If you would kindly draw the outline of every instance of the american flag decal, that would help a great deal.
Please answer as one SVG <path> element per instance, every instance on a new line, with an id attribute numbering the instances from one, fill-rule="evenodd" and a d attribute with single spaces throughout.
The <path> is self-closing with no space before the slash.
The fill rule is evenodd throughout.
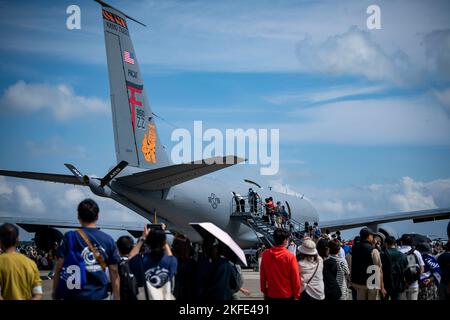
<path id="1" fill-rule="evenodd" d="M 124 53 L 124 61 L 127 63 L 134 65 L 135 61 L 134 58 L 135 58 L 133 53 L 129 53 L 131 52 L 125 50 Z"/>

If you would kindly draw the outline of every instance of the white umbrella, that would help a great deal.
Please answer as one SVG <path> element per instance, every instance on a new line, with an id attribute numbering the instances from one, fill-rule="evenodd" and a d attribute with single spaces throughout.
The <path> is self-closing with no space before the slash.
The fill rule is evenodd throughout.
<path id="1" fill-rule="evenodd" d="M 212 235 L 220 241 L 230 249 L 239 259 L 247 267 L 247 263 L 244 251 L 240 248 L 236 242 L 232 239 L 230 235 L 212 223 L 208 222 L 201 223 L 189 223 L 203 238 L 208 235 Z"/>

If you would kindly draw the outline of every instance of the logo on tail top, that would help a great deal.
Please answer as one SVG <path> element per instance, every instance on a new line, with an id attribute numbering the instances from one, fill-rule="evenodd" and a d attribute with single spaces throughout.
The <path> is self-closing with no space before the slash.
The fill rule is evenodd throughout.
<path id="1" fill-rule="evenodd" d="M 127 24 L 125 20 L 119 16 L 111 12 L 104 10 L 102 10 L 102 14 L 104 19 L 108 21 L 112 22 L 122 27 L 127 29 Z"/>
<path id="2" fill-rule="evenodd" d="M 141 149 L 143 153 L 145 160 L 146 161 L 150 163 L 156 163 L 156 132 L 155 125 L 153 124 L 148 124 L 148 133 L 145 133 L 142 142 L 142 147 Z"/>

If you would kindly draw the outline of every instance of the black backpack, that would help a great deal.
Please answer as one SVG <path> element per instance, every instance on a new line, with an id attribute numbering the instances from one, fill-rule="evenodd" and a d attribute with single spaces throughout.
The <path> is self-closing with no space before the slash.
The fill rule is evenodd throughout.
<path id="1" fill-rule="evenodd" d="M 418 259 L 414 252 L 416 250 L 413 248 L 408 252 L 406 254 L 407 262 L 408 264 L 404 271 L 406 284 L 407 283 L 409 285 L 420 279 L 420 276 L 421 272 Z"/>
<path id="2" fill-rule="evenodd" d="M 136 277 L 131 272 L 128 260 L 123 260 L 119 263 L 118 270 L 119 268 L 120 284 L 120 294 L 121 300 L 137 300 L 138 288 Z"/>
<path id="3" fill-rule="evenodd" d="M 387 249 L 382 254 L 383 273 L 384 285 L 387 292 L 395 294 L 402 293 L 406 288 L 406 284 L 404 270 L 404 265 L 402 265 L 402 262 L 399 258 L 393 261 L 392 257 Z M 404 256 L 401 252 L 401 256 Z"/>

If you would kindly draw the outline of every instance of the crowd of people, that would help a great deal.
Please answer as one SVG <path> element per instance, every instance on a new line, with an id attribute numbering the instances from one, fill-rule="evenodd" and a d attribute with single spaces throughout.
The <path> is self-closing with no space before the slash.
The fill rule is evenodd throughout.
<path id="1" fill-rule="evenodd" d="M 249 188 L 247 196 L 243 197 L 233 192 L 233 195 L 235 203 L 235 213 L 241 213 L 248 212 L 256 216 L 261 217 L 265 221 L 278 228 L 289 228 L 290 224 L 289 222 L 290 218 L 285 206 L 279 201 L 275 202 L 272 197 L 265 198 L 263 203 L 261 200 L 261 196 L 255 191 L 251 188 Z"/>
<path id="2" fill-rule="evenodd" d="M 47 251 L 39 249 L 34 243 L 24 243 L 17 246 L 17 251 L 23 254 L 35 262 L 39 270 L 52 270 L 54 265 L 54 251 L 52 250 Z"/>
<path id="3" fill-rule="evenodd" d="M 439 242 L 432 244 L 426 241 L 414 245 L 412 235 L 405 234 L 399 239 L 374 232 L 367 227 L 360 229 L 360 235 L 350 242 L 342 241 L 339 231 L 332 235 L 327 231 L 319 235 L 316 224 L 311 230 L 308 225 L 301 245 L 297 248 L 290 238 L 289 232 L 281 228 L 274 231 L 274 246 L 269 249 L 259 249 L 260 279 L 261 290 L 266 299 L 297 299 L 301 301 L 324 300 L 332 301 L 346 300 L 450 300 L 450 245 Z"/>
<path id="4" fill-rule="evenodd" d="M 165 225 L 145 225 L 142 235 L 136 242 L 129 236 L 122 236 L 115 242 L 112 237 L 97 228 L 100 208 L 92 199 L 85 199 L 77 207 L 80 228 L 66 233 L 60 245 L 52 252 L 41 252 L 29 245 L 19 247 L 19 231 L 15 225 L 7 223 L 0 226 L 0 299 L 16 300 L 23 299 L 41 299 L 44 293 L 37 263 L 45 257 L 55 262 L 51 297 L 57 300 L 177 300 L 195 302 L 205 302 L 231 300 L 250 293 L 244 286 L 242 271 L 236 256 L 229 248 L 212 236 L 204 238 L 202 246 L 196 250 L 188 238 L 180 234 L 176 235 L 171 245 L 167 243 Z M 450 249 L 449 244 L 421 242 L 415 247 L 411 235 L 404 235 L 398 240 L 390 236 L 386 237 L 367 228 L 361 229 L 359 236 L 348 242 L 342 241 L 340 233 L 321 232 L 318 224 L 314 222 L 313 226 L 305 225 L 302 244 L 298 247 L 288 228 L 276 228 L 273 234 L 274 245 L 270 248 L 260 247 L 257 252 L 259 257 L 260 289 L 266 299 L 290 299 L 303 301 L 320 300 L 450 300 Z"/>
<path id="5" fill-rule="evenodd" d="M 92 199 L 86 199 L 78 205 L 78 219 L 81 225 L 79 229 L 67 232 L 55 253 L 56 260 L 51 297 L 57 300 L 102 300 L 106 299 L 123 300 L 157 300 L 216 301 L 238 299 L 239 293 L 246 294 L 250 293 L 243 286 L 243 280 L 240 267 L 235 257 L 224 244 L 213 237 L 206 237 L 200 250 L 194 251 L 190 240 L 182 235 L 176 235 L 171 246 L 167 243 L 165 225 L 146 225 L 141 236 L 136 243 L 130 236 L 122 236 L 115 242 L 112 237 L 97 228 L 97 223 L 99 216 L 99 207 Z M 0 299 L 16 300 L 41 299 L 43 295 L 42 281 L 36 261 L 28 257 L 27 251 L 19 246 L 19 232 L 17 226 L 6 223 L 0 226 Z"/>

